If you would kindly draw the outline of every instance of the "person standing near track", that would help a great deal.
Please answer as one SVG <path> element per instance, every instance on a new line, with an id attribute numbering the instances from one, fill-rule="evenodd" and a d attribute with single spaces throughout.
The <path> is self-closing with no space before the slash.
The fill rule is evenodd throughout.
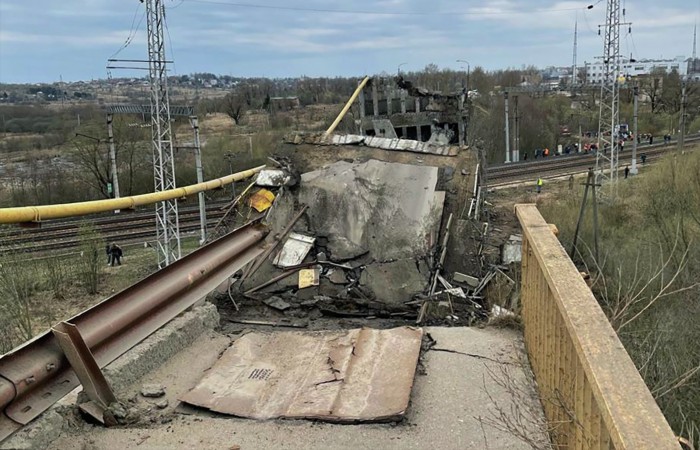
<path id="1" fill-rule="evenodd" d="M 540 177 L 538 177 L 536 183 L 536 191 L 538 195 L 541 191 L 543 184 L 543 179 Z"/>
<path id="2" fill-rule="evenodd" d="M 122 249 L 115 243 L 113 243 L 110 248 L 110 253 L 111 259 L 110 266 L 114 266 L 116 261 L 116 265 L 121 265 L 121 258 L 123 254 Z"/>

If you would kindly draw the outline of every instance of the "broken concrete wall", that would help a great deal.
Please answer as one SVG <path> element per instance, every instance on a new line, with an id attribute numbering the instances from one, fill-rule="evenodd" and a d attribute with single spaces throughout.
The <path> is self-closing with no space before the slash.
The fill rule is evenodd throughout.
<path id="1" fill-rule="evenodd" d="M 329 257 L 333 260 L 351 259 L 368 252 L 377 261 L 422 257 L 428 254 L 436 240 L 437 229 L 440 223 L 445 193 L 435 191 L 438 179 L 438 168 L 390 163 L 371 160 L 364 163 L 355 164 L 342 161 L 316 171 L 303 174 L 299 198 L 300 202 L 309 205 L 308 215 L 310 228 L 315 235 L 328 237 Z"/>

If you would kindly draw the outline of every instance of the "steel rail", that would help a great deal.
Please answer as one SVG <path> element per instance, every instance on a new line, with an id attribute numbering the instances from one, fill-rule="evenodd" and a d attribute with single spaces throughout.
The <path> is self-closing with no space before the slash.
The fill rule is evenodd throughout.
<path id="1" fill-rule="evenodd" d="M 0 209 L 0 223 L 12 223 L 37 222 L 47 219 L 54 219 L 85 215 L 120 209 L 132 209 L 136 207 L 189 196 L 207 190 L 220 188 L 226 185 L 253 176 L 266 166 L 260 166 L 254 168 L 205 182 L 173 189 L 151 193 L 113 199 L 53 205 L 30 206 Z"/>
<path id="2" fill-rule="evenodd" d="M 269 231 L 263 225 L 251 223 L 201 248 L 67 321 L 76 326 L 101 369 L 229 279 L 230 276 L 262 252 L 262 241 Z M 45 411 L 53 404 L 80 384 L 53 333 L 47 332 L 0 357 L 0 442 Z"/>
<path id="3" fill-rule="evenodd" d="M 528 175 L 535 174 L 543 174 L 547 172 L 560 172 L 568 169 L 584 171 L 594 162 L 594 155 L 590 153 L 588 154 L 578 154 L 567 156 L 552 157 L 538 161 L 532 161 L 498 165 L 486 168 L 488 183 L 489 186 L 504 184 L 509 181 L 517 181 Z M 676 149 L 666 144 L 660 143 L 642 147 L 647 154 L 649 161 Z M 700 137 L 696 136 L 687 140 L 688 143 L 699 141 Z"/>

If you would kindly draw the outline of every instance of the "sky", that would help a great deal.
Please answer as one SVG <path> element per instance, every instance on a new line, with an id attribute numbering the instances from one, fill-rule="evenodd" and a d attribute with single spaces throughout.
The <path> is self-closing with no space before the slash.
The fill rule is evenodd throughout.
<path id="1" fill-rule="evenodd" d="M 578 19 L 578 63 L 589 62 L 602 53 L 603 42 L 597 26 L 605 21 L 606 0 L 563 1 L 545 0 L 358 0 L 349 1 L 309 0 L 165 0 L 166 9 L 166 44 L 168 56 L 174 60 L 170 73 L 179 75 L 200 72 L 246 77 L 351 76 L 396 72 L 400 64 L 403 71 L 419 70 L 431 63 L 458 70 L 468 66 L 498 69 L 572 64 L 574 24 Z M 143 59 L 147 57 L 146 41 L 145 6 L 137 0 L 0 0 L 0 83 L 28 83 L 87 80 L 107 77 L 107 58 Z M 626 21 L 633 22 L 631 35 L 624 26 L 621 36 L 621 53 L 638 59 L 688 57 L 692 54 L 693 28 L 700 15 L 700 0 L 621 0 L 626 12 Z M 140 77 L 146 74 L 142 71 L 114 69 L 112 77 Z"/>

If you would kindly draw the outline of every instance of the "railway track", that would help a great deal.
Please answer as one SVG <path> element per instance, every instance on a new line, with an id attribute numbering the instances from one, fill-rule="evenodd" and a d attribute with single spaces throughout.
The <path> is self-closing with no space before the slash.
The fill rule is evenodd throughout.
<path id="1" fill-rule="evenodd" d="M 590 168 L 595 166 L 596 158 L 593 153 L 568 155 L 549 157 L 533 161 L 523 161 L 515 163 L 494 165 L 486 169 L 486 179 L 488 187 L 496 187 L 524 181 L 534 181 L 537 177 L 548 178 L 586 172 Z M 639 146 L 637 150 L 638 155 L 645 153 L 647 157 L 647 163 L 652 162 L 667 153 L 677 149 L 676 142 L 669 144 L 656 144 Z M 625 161 L 631 157 L 631 149 L 620 153 L 621 168 L 626 165 Z M 700 135 L 686 137 L 686 144 L 700 142 Z"/>
<path id="2" fill-rule="evenodd" d="M 124 213 L 118 216 L 99 217 L 91 220 L 77 219 L 43 222 L 39 228 L 21 228 L 14 226 L 3 226 L 0 230 L 0 253 L 8 251 L 32 253 L 38 253 L 51 250 L 76 248 L 80 245 L 79 231 L 81 226 L 86 223 L 94 226 L 96 230 L 105 241 L 117 241 L 121 243 L 134 243 L 155 236 L 155 221 L 154 212 L 146 212 Z M 182 233 L 197 232 L 200 226 L 198 207 L 180 208 L 180 229 Z M 207 205 L 207 228 L 212 227 L 225 213 L 220 208 L 228 202 L 218 202 Z"/>

